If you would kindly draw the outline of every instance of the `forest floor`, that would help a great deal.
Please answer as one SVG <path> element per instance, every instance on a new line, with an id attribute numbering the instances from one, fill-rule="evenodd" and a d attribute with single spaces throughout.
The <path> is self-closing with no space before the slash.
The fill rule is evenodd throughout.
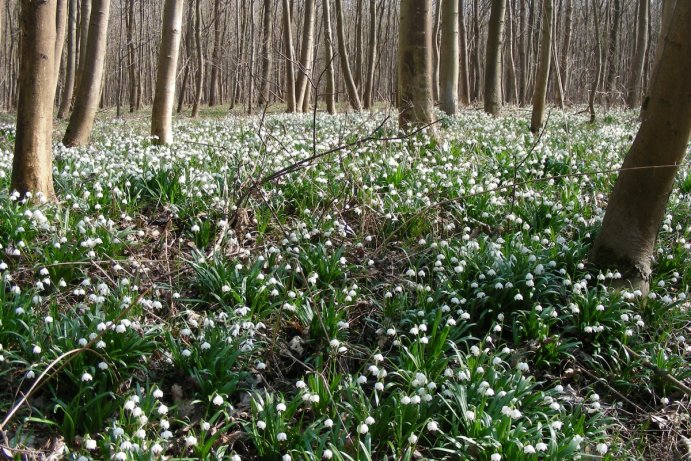
<path id="1" fill-rule="evenodd" d="M 686 459 L 691 443 L 691 403 L 682 386 L 691 384 L 691 175 L 685 166 L 678 176 L 659 236 L 651 294 L 609 289 L 619 273 L 589 266 L 588 251 L 599 228 L 616 173 L 637 129 L 635 113 L 614 111 L 591 126 L 582 116 L 552 111 L 547 127 L 538 137 L 528 133 L 528 112 L 511 109 L 497 120 L 472 110 L 438 123 L 433 138 L 424 134 L 398 139 L 394 114 L 383 112 L 331 116 L 289 115 L 215 117 L 175 120 L 176 144 L 161 148 L 150 144 L 147 115 L 97 122 L 90 148 L 54 148 L 57 204 L 20 200 L 8 190 L 15 128 L 8 116 L 0 126 L 0 456 L 39 460 L 52 454 L 78 460 L 220 459 L 237 460 L 457 460 Z"/>

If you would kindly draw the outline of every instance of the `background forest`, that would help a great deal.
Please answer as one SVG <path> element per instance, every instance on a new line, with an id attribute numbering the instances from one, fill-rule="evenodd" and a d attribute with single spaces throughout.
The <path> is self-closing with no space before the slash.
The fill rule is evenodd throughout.
<path id="1" fill-rule="evenodd" d="M 688 160 L 691 112 L 691 0 L 0 0 L 0 459 L 305 461 L 522 460 L 682 460 L 691 457 L 691 177 Z"/>

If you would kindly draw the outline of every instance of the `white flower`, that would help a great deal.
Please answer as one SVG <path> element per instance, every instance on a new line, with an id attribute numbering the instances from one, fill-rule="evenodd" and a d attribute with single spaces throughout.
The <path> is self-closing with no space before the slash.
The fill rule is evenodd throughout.
<path id="1" fill-rule="evenodd" d="M 93 450 L 97 448 L 97 444 L 96 440 L 92 439 L 88 439 L 85 443 L 85 448 L 88 450 Z"/>
<path id="2" fill-rule="evenodd" d="M 333 458 L 333 452 L 329 449 L 325 449 L 322 455 L 323 458 L 329 460 Z"/>
<path id="3" fill-rule="evenodd" d="M 535 454 L 536 452 L 535 448 L 531 445 L 526 445 L 523 450 L 525 454 Z"/>
<path id="4" fill-rule="evenodd" d="M 282 456 L 282 461 L 291 461 L 292 459 L 292 457 L 288 454 L 286 454 Z"/>
<path id="5" fill-rule="evenodd" d="M 261 420 L 257 422 L 256 425 L 258 429 L 263 430 L 266 428 L 266 423 L 263 421 Z"/>
<path id="6" fill-rule="evenodd" d="M 333 420 L 329 418 L 324 421 L 324 426 L 328 428 L 332 428 L 334 424 Z"/>
<path id="7" fill-rule="evenodd" d="M 368 425 L 365 423 L 360 423 L 357 428 L 357 431 L 361 434 L 363 435 L 368 433 L 369 429 Z"/>
<path id="8" fill-rule="evenodd" d="M 287 440 L 287 434 L 284 432 L 279 432 L 276 437 L 279 442 L 282 442 Z"/>
<path id="9" fill-rule="evenodd" d="M 415 444 L 417 442 L 418 438 L 415 434 L 411 434 L 408 439 L 408 442 L 411 444 Z"/>
<path id="10" fill-rule="evenodd" d="M 438 424 L 434 421 L 430 421 L 427 425 L 427 430 L 431 432 L 436 432 L 439 428 L 438 429 Z"/>
<path id="11" fill-rule="evenodd" d="M 88 382 L 93 380 L 93 378 L 91 374 L 85 372 L 81 377 L 81 381 L 84 382 Z"/>
<path id="12" fill-rule="evenodd" d="M 33 353 L 36 354 L 40 354 L 42 350 L 40 346 L 36 345 L 33 348 Z"/>
<path id="13" fill-rule="evenodd" d="M 159 399 L 163 397 L 163 393 L 162 390 L 158 389 L 154 390 L 152 395 L 153 395 L 154 398 Z"/>
<path id="14" fill-rule="evenodd" d="M 282 412 L 286 411 L 287 406 L 283 403 L 279 403 L 278 405 L 277 403 L 276 409 L 278 412 Z"/>
<path id="15" fill-rule="evenodd" d="M 162 404 L 158 407 L 158 410 L 157 410 L 160 415 L 164 415 L 167 414 L 168 410 L 168 408 L 166 405 Z"/>
<path id="16" fill-rule="evenodd" d="M 158 455 L 159 454 L 163 451 L 163 447 L 158 443 L 154 443 L 151 447 L 151 451 L 154 455 Z"/>
<path id="17" fill-rule="evenodd" d="M 375 422 L 374 418 L 370 416 L 368 416 L 365 420 L 365 424 L 370 425 L 374 424 Z"/>
<path id="18" fill-rule="evenodd" d="M 540 442 L 536 444 L 536 450 L 542 452 L 543 452 L 547 451 L 548 447 L 544 442 Z"/>
<path id="19" fill-rule="evenodd" d="M 499 453 L 495 453 L 491 455 L 490 460 L 493 461 L 501 461 L 501 455 Z"/>
<path id="20" fill-rule="evenodd" d="M 465 412 L 465 417 L 470 421 L 474 421 L 476 417 L 475 413 L 472 411 L 469 410 Z"/>
<path id="21" fill-rule="evenodd" d="M 195 446 L 197 443 L 197 438 L 194 436 L 189 436 L 185 439 L 185 443 L 187 447 Z"/>
<path id="22" fill-rule="evenodd" d="M 596 447 L 596 451 L 601 455 L 605 455 L 608 451 L 608 445 L 604 443 L 598 443 Z"/>
<path id="23" fill-rule="evenodd" d="M 216 395 L 213 399 L 212 403 L 217 406 L 219 406 L 223 404 L 224 400 L 222 396 L 218 395 Z"/>

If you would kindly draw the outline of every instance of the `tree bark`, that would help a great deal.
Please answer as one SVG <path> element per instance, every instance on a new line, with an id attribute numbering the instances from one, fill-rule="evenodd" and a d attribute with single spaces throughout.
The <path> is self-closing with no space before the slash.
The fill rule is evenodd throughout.
<path id="1" fill-rule="evenodd" d="M 533 109 L 532 113 L 530 131 L 534 133 L 538 132 L 542 126 L 544 117 L 547 90 L 551 60 L 552 25 L 553 19 L 553 9 L 552 0 L 543 0 L 543 12 L 540 45 L 540 57 L 537 72 L 533 98 Z"/>
<path id="2" fill-rule="evenodd" d="M 342 3 L 342 0 L 335 0 L 336 11 L 338 44 L 340 59 L 341 69 L 351 107 L 356 111 L 360 111 L 362 108 L 357 88 L 353 79 L 352 73 L 350 68 L 346 44 Z M 427 3 L 427 0 L 422 0 L 423 2 Z"/>
<path id="3" fill-rule="evenodd" d="M 176 111 L 177 113 L 181 113 L 185 99 L 185 95 L 189 78 L 190 68 L 191 66 L 189 62 L 191 58 L 191 51 L 193 47 L 192 40 L 193 23 L 192 19 L 193 15 L 193 3 L 188 1 L 188 6 L 185 37 L 185 47 L 187 59 L 183 62 L 185 62 L 182 81 L 178 94 L 178 103 Z M 231 98 L 231 105 L 234 101 L 234 94 Z"/>
<path id="4" fill-rule="evenodd" d="M 360 91 L 362 88 L 363 48 L 364 47 L 363 32 L 363 24 L 364 20 L 363 13 L 363 0 L 356 0 L 356 12 L 355 35 L 355 62 L 354 81 L 356 86 Z"/>
<path id="5" fill-rule="evenodd" d="M 364 104 L 366 109 L 372 108 L 373 104 L 373 99 L 374 81 L 376 62 L 377 36 L 376 32 L 377 28 L 376 5 L 376 0 L 369 0 L 369 11 L 370 15 L 369 34 L 367 72 L 367 76 L 365 84 L 364 99 Z"/>
<path id="6" fill-rule="evenodd" d="M 643 121 L 631 148 L 627 155 L 609 200 L 601 230 L 594 243 L 590 260 L 600 267 L 615 267 L 621 271 L 623 284 L 639 289 L 645 294 L 649 288 L 652 261 L 655 243 L 675 177 L 684 158 L 691 133 L 691 77 L 691 27 L 691 1 L 677 1 L 666 38 L 663 43 L 660 57 L 646 101 L 648 114 Z"/>
<path id="7" fill-rule="evenodd" d="M 78 0 L 69 0 L 69 7 L 67 29 L 67 44 L 66 67 L 65 80 L 60 104 L 57 117 L 63 120 L 67 115 L 71 107 L 74 90 L 77 60 L 77 40 L 76 36 L 77 30 L 77 20 Z"/>
<path id="8" fill-rule="evenodd" d="M 193 107 L 191 117 L 195 119 L 198 115 L 203 93 L 204 75 L 204 62 L 201 37 L 201 22 L 202 18 L 201 13 L 201 0 L 196 0 L 195 7 L 195 48 L 197 65 L 196 74 L 196 86 Z"/>
<path id="9" fill-rule="evenodd" d="M 486 60 L 484 104 L 484 108 L 487 113 L 494 116 L 498 115 L 502 105 L 502 89 L 501 85 L 502 71 L 502 48 L 504 20 L 506 5 L 506 0 L 492 0 L 491 5 L 491 11 L 487 41 Z"/>
<path id="10" fill-rule="evenodd" d="M 11 182 L 11 188 L 24 196 L 28 193 L 39 194 L 48 199 L 54 199 L 52 171 L 52 143 L 53 107 L 56 87 L 54 78 L 57 2 L 22 1 L 20 10 L 21 36 L 22 43 L 19 74 L 19 95 L 17 113 L 16 135 Z"/>
<path id="11" fill-rule="evenodd" d="M 57 86 L 60 74 L 60 68 L 63 48 L 65 40 L 67 22 L 68 12 L 68 4 L 67 0 L 57 0 L 56 21 L 56 35 L 54 57 L 54 77 L 56 88 Z"/>
<path id="12" fill-rule="evenodd" d="M 76 94 L 73 111 L 62 143 L 68 147 L 81 146 L 88 144 L 100 99 L 106 53 L 110 0 L 93 0 L 92 9 L 90 16 L 88 37 L 86 44 L 85 60 Z"/>
<path id="13" fill-rule="evenodd" d="M 172 121 L 172 115 L 174 103 L 176 73 L 182 29 L 182 19 L 184 4 L 184 0 L 166 0 L 163 15 L 162 32 L 157 70 L 156 87 L 152 110 L 152 116 L 151 133 L 155 144 L 169 144 L 173 142 Z"/>
<path id="14" fill-rule="evenodd" d="M 433 121 L 432 68 L 432 20 L 431 16 L 432 0 L 401 0 L 398 63 L 399 125 L 402 130 L 408 130 L 425 126 Z"/>
<path id="15" fill-rule="evenodd" d="M 608 65 L 607 76 L 605 82 L 605 89 L 608 93 L 607 101 L 612 102 L 616 89 L 615 80 L 618 61 L 619 63 L 619 41 L 621 18 L 622 15 L 621 0 L 614 0 L 613 5 L 614 13 L 613 11 L 612 26 L 610 30 Z"/>
<path id="16" fill-rule="evenodd" d="M 442 11 L 441 4 L 443 0 L 437 0 L 436 5 L 432 37 L 432 83 L 433 101 L 436 103 L 439 99 L 439 89 L 440 85 L 439 81 L 440 55 L 440 45 L 439 40 L 441 25 L 441 19 Z"/>
<path id="17" fill-rule="evenodd" d="M 270 79 L 272 63 L 271 55 L 272 33 L 272 16 L 271 11 L 273 2 L 270 0 L 264 0 L 264 9 L 262 39 L 262 73 L 259 100 L 259 104 L 262 106 L 268 105 L 270 96 Z"/>
<path id="18" fill-rule="evenodd" d="M 480 47 L 479 4 L 480 0 L 474 0 L 473 7 L 473 35 L 474 39 L 473 58 L 473 100 L 477 100 L 480 98 L 481 90 L 481 75 L 480 52 Z"/>
<path id="19" fill-rule="evenodd" d="M 286 64 L 286 81 L 285 90 L 286 96 L 287 112 L 291 113 L 296 111 L 296 90 L 295 85 L 294 62 L 291 13 L 288 0 L 283 0 L 282 4 L 283 34 L 286 59 L 285 66 Z"/>
<path id="20" fill-rule="evenodd" d="M 563 98 L 566 102 L 568 99 L 568 92 L 570 77 L 569 73 L 570 67 L 569 65 L 570 61 L 569 57 L 571 42 L 573 6 L 572 0 L 566 0 L 564 27 L 564 33 L 561 51 L 560 61 L 560 70 L 563 74 L 562 80 L 563 94 Z"/>
<path id="21" fill-rule="evenodd" d="M 468 105 L 470 102 L 470 85 L 469 74 L 468 51 L 467 34 L 466 30 L 464 9 L 465 7 L 464 0 L 459 0 L 459 22 L 460 44 L 460 51 L 461 55 L 460 66 L 460 79 L 461 83 L 460 94 L 460 100 L 463 105 Z"/>
<path id="22" fill-rule="evenodd" d="M 448 115 L 453 115 L 457 112 L 458 96 L 459 62 L 459 32 L 458 9 L 459 4 L 458 0 L 442 0 L 441 36 L 440 59 L 440 95 L 439 93 L 440 108 Z"/>
<path id="23" fill-rule="evenodd" d="M 81 78 L 82 72 L 85 66 L 86 54 L 88 39 L 89 28 L 92 5 L 92 0 L 81 0 L 80 15 L 79 47 L 79 58 L 77 70 L 77 80 L 75 90 L 79 86 L 79 82 Z"/>
<path id="24" fill-rule="evenodd" d="M 333 59 L 334 61 L 333 48 L 332 31 L 330 15 L 330 0 L 323 0 L 323 23 L 325 38 L 324 57 L 326 68 L 326 91 L 325 98 L 328 114 L 336 114 L 335 97 L 335 81 Z"/>
<path id="25" fill-rule="evenodd" d="M 209 86 L 209 107 L 213 107 L 217 104 L 218 78 L 219 72 L 218 72 L 221 65 L 221 27 L 220 0 L 214 0 L 213 34 L 213 44 L 211 68 Z"/>
<path id="26" fill-rule="evenodd" d="M 304 100 L 308 92 L 306 88 L 310 85 L 312 60 L 314 44 L 315 14 L 315 0 L 306 0 L 305 7 L 304 21 L 302 35 L 302 41 L 296 90 L 296 106 L 298 110 L 302 110 Z"/>
<path id="27" fill-rule="evenodd" d="M 638 9 L 638 31 L 635 50 L 630 71 L 631 76 L 627 98 L 627 104 L 628 108 L 632 109 L 640 106 L 641 96 L 642 78 L 646 52 L 648 44 L 648 20 L 650 4 L 650 0 L 639 0 Z"/>

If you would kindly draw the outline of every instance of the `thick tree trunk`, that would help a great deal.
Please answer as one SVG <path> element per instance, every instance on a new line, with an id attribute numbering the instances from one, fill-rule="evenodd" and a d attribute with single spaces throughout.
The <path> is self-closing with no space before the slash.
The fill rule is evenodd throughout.
<path id="1" fill-rule="evenodd" d="M 202 18 L 201 11 L 201 0 L 196 0 L 195 7 L 195 49 L 197 65 L 196 74 L 196 84 L 194 100 L 191 117 L 195 119 L 198 115 L 203 93 L 204 85 L 204 62 L 201 35 L 201 22 Z"/>
<path id="2" fill-rule="evenodd" d="M 302 37 L 298 75 L 296 89 L 296 106 L 300 111 L 302 109 L 307 92 L 308 85 L 310 85 L 313 50 L 314 46 L 315 12 L 316 9 L 315 0 L 306 0 Z"/>
<path id="3" fill-rule="evenodd" d="M 92 0 L 81 0 L 80 13 L 79 47 L 79 59 L 77 69 L 77 78 L 75 90 L 79 86 L 79 82 L 81 78 L 82 72 L 85 66 L 89 28 L 92 5 Z"/>
<path id="4" fill-rule="evenodd" d="M 209 86 L 209 107 L 213 107 L 218 103 L 217 99 L 218 83 L 219 70 L 221 65 L 221 27 L 220 0 L 215 0 L 214 2 L 213 33 L 213 42 L 212 57 Z"/>
<path id="5" fill-rule="evenodd" d="M 691 2 L 680 0 L 676 4 L 667 36 L 662 45 L 661 57 L 646 101 L 648 114 L 642 123 L 632 146 L 625 160 L 609 200 L 601 230 L 594 243 L 591 260 L 600 267 L 615 267 L 621 272 L 623 283 L 641 290 L 644 294 L 648 291 L 651 273 L 651 264 L 655 243 L 676 174 L 685 155 L 691 131 L 691 58 Z"/>
<path id="6" fill-rule="evenodd" d="M 22 42 L 19 75 L 19 96 L 17 114 L 16 136 L 12 169 L 11 188 L 17 191 L 23 196 L 27 193 L 39 194 L 48 199 L 54 199 L 52 171 L 52 143 L 53 107 L 56 87 L 54 77 L 56 33 L 56 2 L 22 1 L 20 13 Z"/>
<path id="7" fill-rule="evenodd" d="M 341 0 L 335 0 L 336 11 L 338 44 L 341 68 L 350 104 L 354 110 L 359 111 L 362 109 L 361 103 L 356 85 L 355 85 L 349 63 L 344 27 L 343 9 Z M 428 0 L 422 0 L 425 4 Z"/>
<path id="8" fill-rule="evenodd" d="M 285 90 L 286 96 L 287 112 L 291 113 L 296 111 L 296 91 L 295 84 L 294 61 L 294 54 L 293 49 L 291 12 L 288 0 L 282 0 L 283 37 L 285 49 L 286 63 L 286 86 Z"/>
<path id="9" fill-rule="evenodd" d="M 58 112 L 58 119 L 65 119 L 71 107 L 74 90 L 77 60 L 77 20 L 78 0 L 69 0 L 69 6 L 67 32 L 67 44 L 66 67 L 65 80 L 60 104 Z"/>
<path id="10" fill-rule="evenodd" d="M 373 99 L 374 81 L 376 62 L 377 36 L 376 32 L 377 28 L 376 5 L 376 0 L 369 0 L 369 11 L 370 15 L 369 34 L 367 72 L 367 76 L 365 84 L 364 99 L 364 104 L 366 109 L 372 108 L 373 104 Z"/>
<path id="11" fill-rule="evenodd" d="M 514 28 L 513 7 L 513 3 L 511 0 L 507 5 L 506 11 L 507 15 L 506 19 L 508 24 L 507 42 L 506 45 L 508 55 L 506 60 L 508 65 L 507 74 L 507 78 L 506 93 L 508 102 L 517 103 L 518 99 L 517 80 L 516 75 L 514 55 L 514 39 L 515 35 Z"/>
<path id="12" fill-rule="evenodd" d="M 433 122 L 432 74 L 432 19 L 431 15 L 432 5 L 432 0 L 402 0 L 400 14 L 398 65 L 399 119 L 400 129 L 407 130 L 421 127 Z"/>
<path id="13" fill-rule="evenodd" d="M 323 0 L 323 24 L 325 36 L 324 57 L 326 68 L 326 91 L 325 98 L 328 114 L 336 114 L 335 97 L 335 81 L 333 59 L 334 61 L 333 48 L 332 31 L 330 15 L 330 0 Z"/>
<path id="14" fill-rule="evenodd" d="M 176 73 L 182 29 L 182 20 L 184 0 L 166 0 L 163 15 L 162 35 L 161 39 L 157 70 L 156 88 L 152 110 L 152 116 L 151 133 L 156 144 L 169 144 L 173 142 L 172 121 L 172 115 L 174 103 Z"/>
<path id="15" fill-rule="evenodd" d="M 86 46 L 85 60 L 76 94 L 74 106 L 63 141 L 65 146 L 83 146 L 88 144 L 100 98 L 103 79 L 107 40 L 107 33 L 109 17 L 110 0 L 93 0 L 92 9 L 89 22 L 89 31 Z"/>
<path id="16" fill-rule="evenodd" d="M 259 99 L 259 104 L 262 106 L 268 105 L 270 96 L 270 79 L 272 63 L 271 54 L 272 34 L 272 23 L 273 23 L 271 11 L 273 7 L 271 0 L 264 0 L 264 9 L 262 37 L 262 48 L 261 52 L 262 66 L 262 72 Z"/>
<path id="17" fill-rule="evenodd" d="M 630 74 L 631 75 L 627 98 L 627 105 L 630 109 L 639 107 L 641 99 L 642 78 L 646 52 L 648 45 L 648 20 L 650 4 L 650 0 L 639 0 L 638 9 L 638 31 L 635 50 L 635 53 L 632 59 Z"/>
<path id="18" fill-rule="evenodd" d="M 474 42 L 473 55 L 473 100 L 479 100 L 481 92 L 481 75 L 480 52 L 480 45 L 479 4 L 480 0 L 474 0 L 473 7 L 473 38 Z"/>
<path id="19" fill-rule="evenodd" d="M 543 0 L 543 12 L 540 45 L 540 57 L 536 75 L 536 79 L 533 97 L 533 107 L 530 130 L 535 134 L 542 127 L 544 116 L 547 90 L 551 60 L 553 9 L 552 0 Z"/>
<path id="20" fill-rule="evenodd" d="M 459 39 L 458 0 L 442 0 L 441 37 L 440 60 L 440 95 L 439 93 L 440 109 L 448 115 L 456 114 L 458 101 L 459 57 Z"/>
<path id="21" fill-rule="evenodd" d="M 469 74 L 468 51 L 467 33 L 466 30 L 464 9 L 465 7 L 464 0 L 459 0 L 459 21 L 460 43 L 460 51 L 461 55 L 460 66 L 460 100 L 463 105 L 468 105 L 470 102 L 470 85 Z"/>
<path id="22" fill-rule="evenodd" d="M 506 5 L 506 0 L 491 0 L 491 11 L 487 41 L 486 60 L 484 101 L 485 112 L 494 116 L 498 115 L 502 105 L 502 89 L 501 85 L 502 71 L 502 48 L 504 20 Z"/>

